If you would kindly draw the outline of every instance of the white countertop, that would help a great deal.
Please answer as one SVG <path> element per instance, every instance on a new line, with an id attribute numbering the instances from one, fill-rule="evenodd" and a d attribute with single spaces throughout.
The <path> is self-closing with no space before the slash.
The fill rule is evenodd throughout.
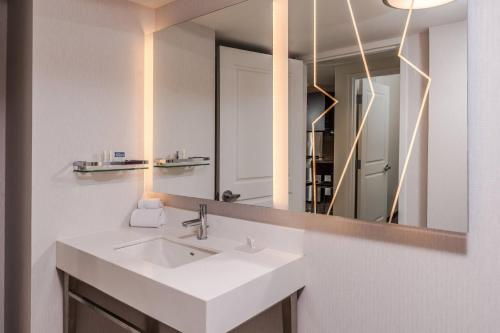
<path id="1" fill-rule="evenodd" d="M 275 249 L 268 246 L 257 253 L 244 252 L 237 249 L 243 242 L 209 233 L 208 240 L 198 240 L 194 237 L 185 237 L 193 232 L 179 227 L 174 226 L 157 229 L 125 228 L 57 241 L 57 267 L 78 279 L 91 285 L 148 315 L 184 333 L 219 333 L 228 331 L 280 301 L 304 286 L 304 262 L 302 254 Z M 178 243 L 213 251 L 218 254 L 175 268 L 168 268 L 142 260 L 116 250 L 116 247 L 151 239 L 161 237 Z"/>

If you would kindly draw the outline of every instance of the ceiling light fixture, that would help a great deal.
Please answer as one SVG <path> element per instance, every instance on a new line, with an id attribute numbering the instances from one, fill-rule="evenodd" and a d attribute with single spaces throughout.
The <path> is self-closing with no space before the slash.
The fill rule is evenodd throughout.
<path id="1" fill-rule="evenodd" d="M 422 9 L 441 6 L 450 3 L 454 1 L 454 0 L 382 0 L 384 4 L 390 7 L 400 9 L 410 9 L 412 5 L 412 1 L 414 1 L 413 9 Z"/>

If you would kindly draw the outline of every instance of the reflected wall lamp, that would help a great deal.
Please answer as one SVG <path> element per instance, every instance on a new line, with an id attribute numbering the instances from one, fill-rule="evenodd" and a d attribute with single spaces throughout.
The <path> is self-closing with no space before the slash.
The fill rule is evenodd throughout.
<path id="1" fill-rule="evenodd" d="M 422 9 L 441 6 L 452 2 L 456 0 L 414 0 L 413 9 Z M 412 6 L 412 0 L 382 0 L 384 4 L 390 7 L 400 9 L 410 9 Z"/>

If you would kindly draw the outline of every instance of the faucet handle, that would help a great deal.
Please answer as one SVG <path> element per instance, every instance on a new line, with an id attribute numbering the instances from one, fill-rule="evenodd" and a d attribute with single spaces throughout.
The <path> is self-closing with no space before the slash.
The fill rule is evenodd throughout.
<path id="1" fill-rule="evenodd" d="M 255 239 L 249 236 L 246 238 L 246 242 L 249 249 L 254 250 L 256 249 Z"/>

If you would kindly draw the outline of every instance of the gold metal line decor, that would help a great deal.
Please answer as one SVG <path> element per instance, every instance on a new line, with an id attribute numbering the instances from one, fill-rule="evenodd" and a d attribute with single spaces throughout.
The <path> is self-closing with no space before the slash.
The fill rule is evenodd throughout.
<path id="1" fill-rule="evenodd" d="M 424 72 L 404 56 L 402 54 L 403 48 L 406 40 L 408 29 L 411 19 L 414 8 L 414 4 L 415 0 L 412 0 L 409 8 L 403 35 L 398 53 L 398 57 L 417 72 L 423 77 L 427 80 L 427 84 L 424 93 L 416 123 L 412 136 L 408 151 L 395 196 L 392 206 L 390 217 L 387 223 L 392 223 L 392 222 L 396 208 L 397 207 L 402 185 L 406 177 L 408 165 L 413 152 L 415 142 L 420 126 L 429 94 L 430 89 L 432 80 L 430 76 Z"/>
<path id="2" fill-rule="evenodd" d="M 338 104 L 338 100 L 332 96 L 317 84 L 317 0 L 314 0 L 314 13 L 313 42 L 313 75 L 314 87 L 328 98 L 332 99 L 332 105 L 322 112 L 312 123 L 312 171 L 313 177 L 312 181 L 313 189 L 313 212 L 316 213 L 317 211 L 317 204 L 316 197 L 317 193 L 316 172 L 316 164 L 315 133 L 315 127 L 318 122 Z"/>
<path id="3" fill-rule="evenodd" d="M 360 36 L 355 16 L 352 7 L 351 0 L 347 0 L 348 5 L 350 14 L 354 28 L 358 45 L 360 50 L 364 67 L 368 80 L 371 93 L 371 97 L 366 111 L 363 117 L 358 130 L 342 172 L 327 212 L 327 215 L 333 214 L 332 210 L 335 202 L 337 198 L 341 187 L 355 151 L 368 117 L 372 108 L 373 103 L 375 99 L 375 92 L 372 80 L 363 45 Z"/>

